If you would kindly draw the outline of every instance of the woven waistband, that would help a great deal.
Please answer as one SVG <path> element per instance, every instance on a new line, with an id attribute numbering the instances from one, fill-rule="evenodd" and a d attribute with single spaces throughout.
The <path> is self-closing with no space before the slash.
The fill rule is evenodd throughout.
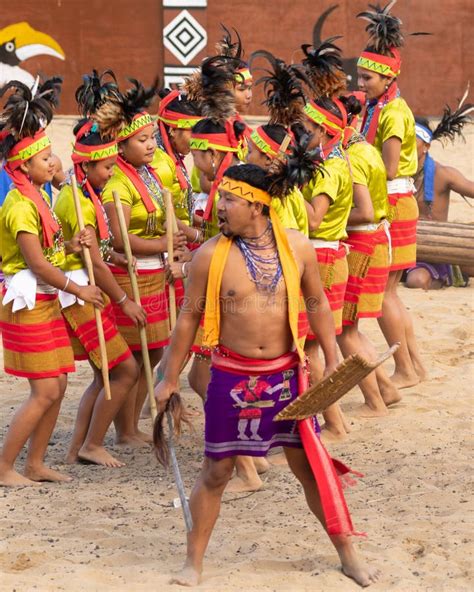
<path id="1" fill-rule="evenodd" d="M 412 177 L 402 177 L 391 180 L 387 180 L 387 192 L 390 194 L 408 194 L 414 192 L 414 183 Z"/>
<path id="2" fill-rule="evenodd" d="M 250 358 L 241 355 L 221 345 L 212 351 L 211 357 L 212 367 L 236 374 L 251 375 L 270 374 L 280 372 L 298 366 L 299 362 L 299 357 L 297 353 L 292 351 L 276 358 L 268 359 L 262 359 Z"/>
<path id="3" fill-rule="evenodd" d="M 311 239 L 312 246 L 316 249 L 321 249 L 325 248 L 326 249 L 339 250 L 340 245 L 340 241 L 328 241 L 321 239 Z"/>

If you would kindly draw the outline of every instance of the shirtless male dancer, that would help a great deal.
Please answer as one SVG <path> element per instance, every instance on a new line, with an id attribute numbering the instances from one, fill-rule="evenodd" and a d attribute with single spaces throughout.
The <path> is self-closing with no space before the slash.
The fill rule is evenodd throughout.
<path id="1" fill-rule="evenodd" d="M 316 481 L 302 445 L 303 431 L 298 432 L 293 421 L 273 422 L 274 416 L 298 395 L 298 367 L 304 355 L 298 336 L 297 324 L 300 289 L 304 295 L 311 329 L 318 334 L 325 360 L 326 374 L 335 368 L 337 361 L 334 321 L 319 276 L 311 242 L 298 231 L 284 229 L 271 207 L 270 189 L 274 193 L 265 171 L 254 164 L 229 167 L 220 185 L 217 209 L 220 234 L 203 244 L 196 253 L 191 264 L 185 299 L 170 345 L 169 358 L 164 377 L 155 390 L 158 409 L 162 410 L 172 394 L 178 390 L 179 372 L 193 342 L 205 304 L 204 341 L 213 348 L 211 376 L 205 406 L 205 460 L 190 499 L 190 505 L 194 526 L 187 539 L 187 556 L 183 569 L 171 582 L 190 587 L 200 583 L 203 558 L 220 509 L 221 497 L 230 478 L 238 455 L 264 456 L 272 446 L 283 446 L 290 468 L 303 487 L 309 508 L 326 528 L 340 558 L 343 572 L 363 587 L 377 580 L 378 570 L 367 567 L 357 554 L 349 530 L 342 525 L 334 531 L 324 511 L 324 498 L 319 496 L 317 483 L 331 481 L 331 496 L 339 486 L 326 468 Z M 251 426 L 242 424 L 242 409 L 258 410 L 258 421 Z"/>

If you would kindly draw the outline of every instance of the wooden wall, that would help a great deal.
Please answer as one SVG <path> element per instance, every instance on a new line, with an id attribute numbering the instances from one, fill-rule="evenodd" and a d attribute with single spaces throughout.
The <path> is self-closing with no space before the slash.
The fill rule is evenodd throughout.
<path id="1" fill-rule="evenodd" d="M 303 43 L 311 43 L 313 25 L 322 12 L 338 2 L 333 0 L 255 0 L 247 2 L 231 0 L 97 0 L 23 0 L 20 4 L 4 2 L 0 16 L 0 29 L 14 22 L 26 21 L 34 28 L 50 35 L 61 45 L 66 55 L 65 61 L 46 56 L 29 59 L 20 66 L 34 73 L 40 70 L 48 74 L 61 74 L 65 81 L 60 113 L 75 114 L 74 90 L 80 82 L 82 74 L 94 67 L 99 69 L 112 68 L 120 78 L 135 76 L 149 84 L 166 67 L 184 66 L 163 47 L 163 28 L 185 8 L 207 30 L 208 42 L 185 67 L 196 65 L 206 54 L 211 55 L 220 33 L 220 23 L 237 28 L 243 40 L 247 56 L 256 49 L 264 48 L 287 60 L 297 61 L 301 55 L 298 47 Z M 446 102 L 453 104 L 462 94 L 469 79 L 474 83 L 474 24 L 472 0 L 399 0 L 394 10 L 402 19 L 407 31 L 428 31 L 434 34 L 429 37 L 409 37 L 404 50 L 402 72 L 399 80 L 401 91 L 417 114 L 438 115 Z M 323 37 L 341 34 L 340 44 L 347 58 L 356 58 L 365 44 L 364 22 L 355 18 L 355 14 L 366 7 L 365 0 L 340 0 L 338 8 L 329 15 L 323 27 Z M 263 113 L 260 104 L 262 97 L 257 89 L 252 110 L 255 115 Z"/>

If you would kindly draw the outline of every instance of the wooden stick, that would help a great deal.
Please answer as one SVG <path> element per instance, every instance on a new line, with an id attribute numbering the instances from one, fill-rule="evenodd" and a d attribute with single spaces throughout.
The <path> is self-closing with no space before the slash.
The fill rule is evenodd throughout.
<path id="1" fill-rule="evenodd" d="M 192 518 L 176 454 L 174 442 L 174 427 L 173 418 L 170 411 L 166 411 L 168 426 L 168 444 L 175 481 L 182 507 L 183 515 L 187 531 L 191 532 L 193 525 Z M 168 262 L 173 262 L 174 256 L 173 236 L 178 230 L 172 199 L 171 193 L 165 189 L 164 193 L 166 209 L 167 233 L 167 240 Z M 169 283 L 170 326 L 171 332 L 174 330 L 176 323 L 176 302 L 175 287 L 173 283 Z"/>
<path id="2" fill-rule="evenodd" d="M 167 233 L 167 242 L 168 262 L 172 263 L 174 259 L 173 234 L 177 226 L 174 214 L 174 211 L 171 193 L 165 189 L 164 193 L 166 209 Z M 176 324 L 176 296 L 174 283 L 170 283 L 169 286 L 170 328 L 172 332 Z"/>
<path id="3" fill-rule="evenodd" d="M 111 395 L 107 354 L 105 338 L 102 321 L 101 312 L 98 308 L 94 306 L 94 310 L 98 336 L 101 362 L 101 370 L 104 387 L 105 399 L 111 401 Z M 85 228 L 76 179 L 75 174 L 71 174 L 71 184 L 78 224 L 81 231 Z M 83 246 L 83 254 L 90 285 L 96 286 L 92 261 L 89 249 Z"/>
<path id="4" fill-rule="evenodd" d="M 137 277 L 133 268 L 133 258 L 128 233 L 128 227 L 125 218 L 121 201 L 117 192 L 113 190 L 113 196 L 119 223 L 125 255 L 127 259 L 127 266 L 131 284 L 133 299 L 141 307 L 141 303 L 138 284 Z M 145 374 L 150 405 L 152 420 L 154 423 L 157 413 L 156 402 L 154 396 L 154 387 L 151 364 L 149 356 L 146 332 L 146 327 L 139 327 L 139 333 L 143 363 Z"/>
<path id="5" fill-rule="evenodd" d="M 283 160 L 286 156 L 286 152 L 291 141 L 291 134 L 287 133 L 284 138 L 279 148 L 277 157 Z"/>

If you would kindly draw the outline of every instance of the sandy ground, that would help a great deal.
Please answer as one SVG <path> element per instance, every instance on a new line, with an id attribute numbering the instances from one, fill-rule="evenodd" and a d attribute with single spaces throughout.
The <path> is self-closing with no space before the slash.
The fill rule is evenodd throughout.
<path id="1" fill-rule="evenodd" d="M 403 400 L 384 420 L 354 420 L 350 413 L 362 398 L 357 388 L 346 397 L 342 405 L 352 422 L 352 432 L 347 443 L 330 446 L 331 453 L 367 476 L 346 493 L 356 529 L 369 535 L 357 543 L 363 556 L 383 570 L 381 582 L 371 588 L 375 591 L 472 591 L 472 503 L 468 484 L 472 457 L 472 395 L 474 346 L 472 316 L 474 286 L 464 289 L 451 289 L 430 293 L 401 289 L 402 297 L 412 312 L 421 349 L 430 373 L 430 380 L 405 391 Z M 45 484 L 35 489 L 0 490 L 0 591 L 166 591 L 169 574 L 180 567 L 185 550 L 185 536 L 181 510 L 172 507 L 176 493 L 171 475 L 162 471 L 149 451 L 115 451 L 128 464 L 124 469 L 109 470 L 94 466 L 62 465 L 80 396 L 90 378 L 89 367 L 82 362 L 72 377 L 48 454 L 48 463 L 73 475 L 73 483 L 60 485 Z M 273 467 L 265 476 L 265 489 L 250 495 L 226 495 L 220 519 L 209 547 L 201 589 L 223 592 L 351 591 L 359 588 L 340 573 L 336 556 L 322 530 L 308 513 L 301 491 L 286 467 Z M 195 420 L 195 433 L 183 436 L 178 452 L 186 488 L 190 489 L 202 461 L 202 416 Z M 13 411 L 28 394 L 26 382 L 3 374 L 0 380 L 0 433 L 4 434 Z M 441 161 L 458 167 L 466 175 L 474 178 L 473 131 L 466 144 L 445 150 Z M 52 135 L 56 152 L 65 159 L 71 126 L 70 119 L 54 122 Z M 451 220 L 474 222 L 474 211 L 459 196 L 453 196 Z M 381 351 L 385 348 L 376 323 L 367 321 L 363 326 Z M 185 384 L 184 397 L 190 406 L 199 409 L 198 399 Z M 442 151 L 437 145 L 433 151 L 438 158 Z M 111 433 L 106 442 L 113 446 Z"/>

